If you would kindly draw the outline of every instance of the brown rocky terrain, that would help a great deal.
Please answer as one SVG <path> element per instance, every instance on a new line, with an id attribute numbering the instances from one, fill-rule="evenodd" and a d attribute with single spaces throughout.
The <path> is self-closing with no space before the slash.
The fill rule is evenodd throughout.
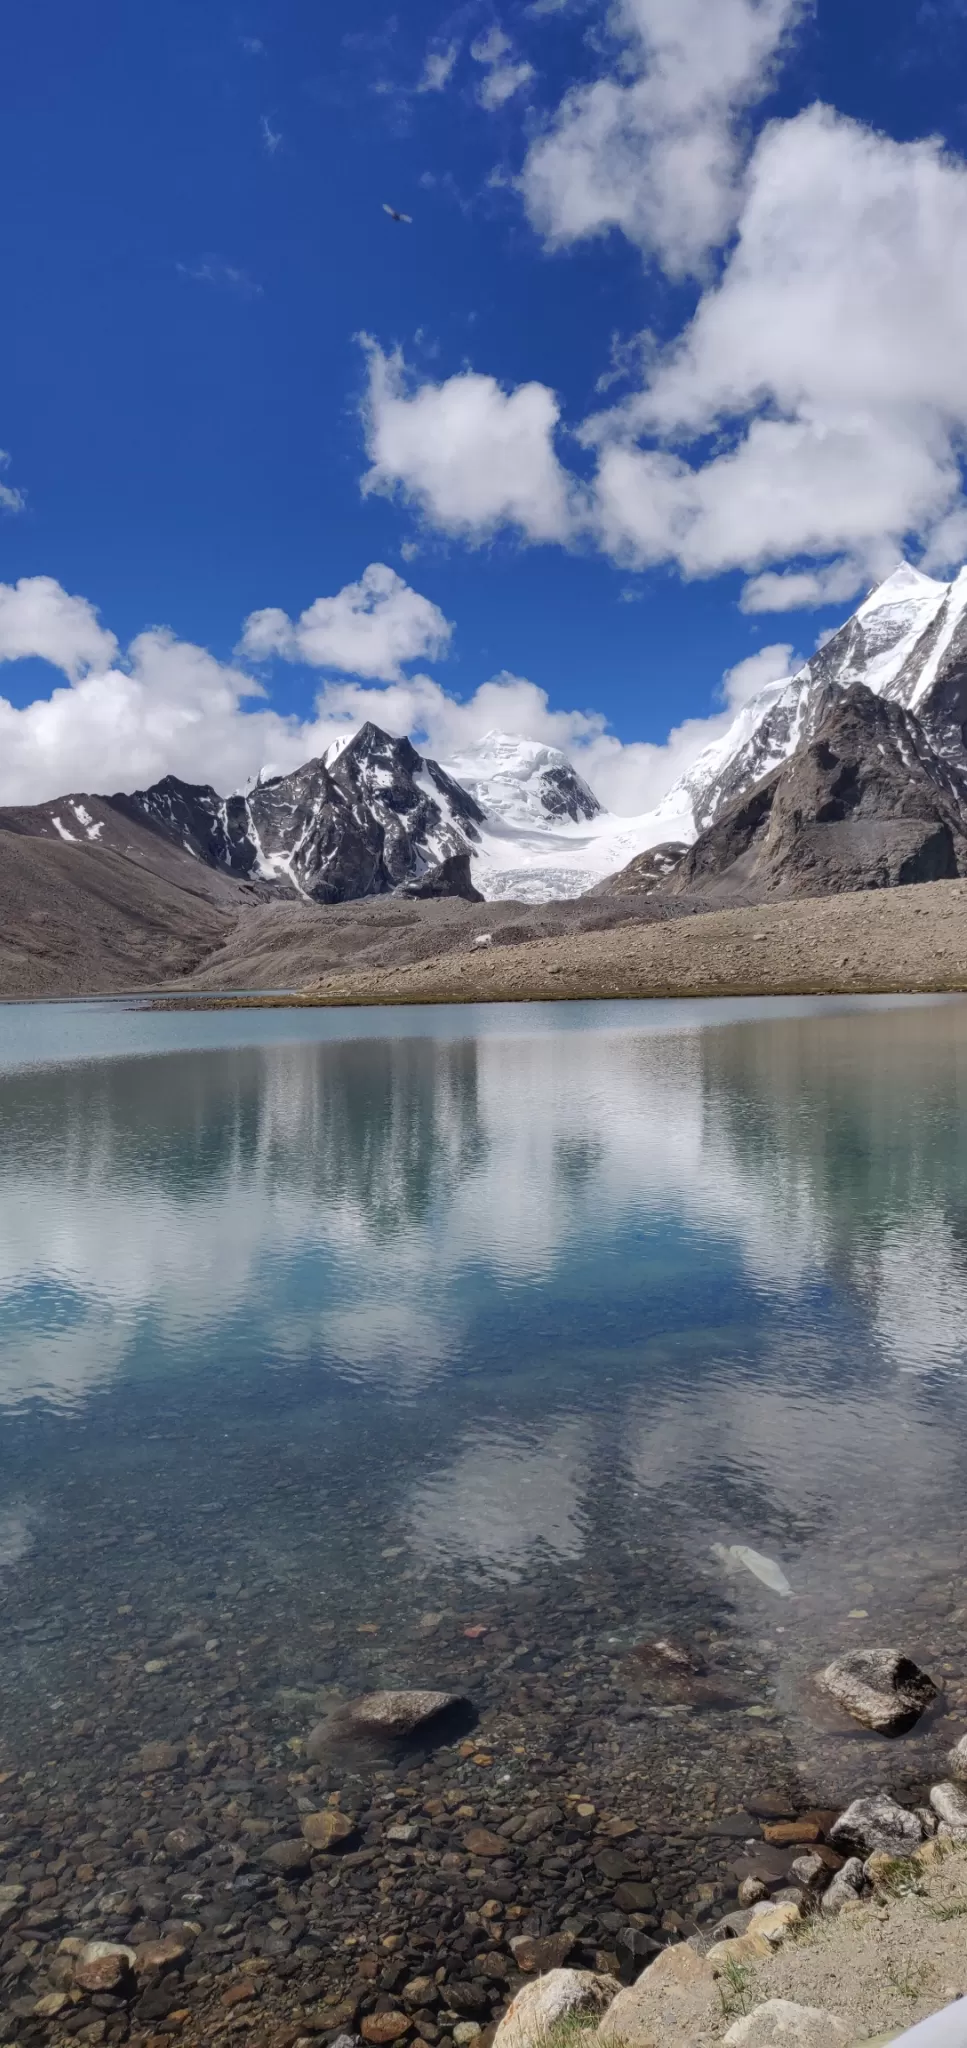
<path id="1" fill-rule="evenodd" d="M 407 905 L 407 913 L 422 912 L 412 925 L 400 925 L 400 904 L 345 906 L 338 925 L 330 913 L 322 923 L 296 913 L 283 928 L 276 914 L 254 910 L 189 984 L 199 992 L 238 989 L 295 989 L 300 1000 L 335 1004 L 458 1002 L 953 990 L 967 989 L 967 882 L 959 881 L 723 910 L 665 921 L 642 912 L 595 930 L 570 917 L 588 905 L 545 906 L 527 915 L 518 905 Z M 473 944 L 489 929 L 491 944 Z"/>

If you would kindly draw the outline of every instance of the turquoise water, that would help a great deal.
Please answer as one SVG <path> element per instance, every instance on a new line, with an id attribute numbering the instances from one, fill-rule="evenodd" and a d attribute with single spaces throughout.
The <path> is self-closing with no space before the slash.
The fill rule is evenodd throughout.
<path id="1" fill-rule="evenodd" d="M 141 1726 L 158 1735 L 223 1698 L 265 1717 L 280 1744 L 296 1744 L 319 1689 L 439 1679 L 499 1714 L 515 1658 L 554 1674 L 541 1740 L 613 1726 L 611 1683 L 629 1644 L 651 1631 L 700 1641 L 743 1680 L 741 1707 L 703 1720 L 699 1751 L 681 1713 L 649 1709 L 594 1766 L 603 1784 L 636 1753 L 659 1762 L 679 1811 L 792 1771 L 818 1794 L 852 1766 L 807 1705 L 808 1670 L 852 1640 L 901 1641 L 946 1672 L 954 1708 L 964 1691 L 967 1290 L 967 1008 L 954 1000 L 561 1006 L 477 1010 L 156 1014 L 97 1004 L 0 1008 L 0 1745 L 19 1768 L 49 1757 L 53 1733 L 91 1716 L 110 1745 L 118 1671 L 130 1677 Z M 717 1544 L 746 1543 L 780 1562 L 794 1591 L 787 1601 L 714 1555 Z M 202 1662 L 142 1675 L 180 1628 L 217 1638 Z M 923 1736 L 891 1750 L 890 1770 L 921 1768 Z"/>

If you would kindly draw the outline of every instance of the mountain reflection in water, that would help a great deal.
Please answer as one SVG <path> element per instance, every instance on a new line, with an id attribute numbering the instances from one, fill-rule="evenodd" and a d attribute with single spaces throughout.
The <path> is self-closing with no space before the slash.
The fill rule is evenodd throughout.
<path id="1" fill-rule="evenodd" d="M 923 1587 L 962 1569 L 967 1301 L 967 1010 L 958 1002 L 778 1016 L 749 1005 L 747 1020 L 702 1029 L 699 1006 L 667 1006 L 668 1029 L 636 1028 L 635 1013 L 496 1020 L 420 1037 L 386 1013 L 383 1036 L 306 1038 L 240 1045 L 238 1018 L 201 1048 L 173 1051 L 0 1073 L 0 1589 L 53 1598 L 77 1541 L 126 1550 L 150 1496 L 153 1545 L 138 1553 L 142 1592 L 187 1569 L 202 1591 L 227 1573 L 288 1586 L 273 1654 L 285 1663 L 315 1600 L 330 1614 L 381 1614 L 379 1650 L 351 1643 L 334 1673 L 346 1685 L 414 1667 L 401 1645 L 414 1606 L 457 1612 L 487 1591 L 510 1603 L 550 1586 L 561 1615 L 579 1582 L 604 1586 L 615 1642 L 647 1627 L 718 1626 L 724 1611 L 774 1658 L 769 1693 L 795 1733 L 791 1688 L 859 1608 L 889 1634 L 915 1628 Z M 728 1578 L 711 1553 L 717 1541 L 749 1543 L 782 1561 L 797 1597 L 778 1614 L 749 1574 Z"/>

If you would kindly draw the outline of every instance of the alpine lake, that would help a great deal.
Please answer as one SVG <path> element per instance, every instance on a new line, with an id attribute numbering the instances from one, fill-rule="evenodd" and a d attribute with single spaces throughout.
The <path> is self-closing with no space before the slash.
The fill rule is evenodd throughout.
<path id="1" fill-rule="evenodd" d="M 460 2045 L 491 2024 L 520 1978 L 522 1936 L 540 1958 L 635 1975 L 660 1943 L 720 1917 L 745 1872 L 780 1878 L 792 1853 L 762 1840 L 762 1824 L 880 1788 L 919 1798 L 967 1715 L 967 1006 L 959 998 L 355 1011 L 176 1011 L 103 1003 L 0 1006 L 0 2042 L 336 2038 L 367 2023 L 367 2038 Z M 911 1654 L 943 1692 L 908 1736 L 876 1738 L 822 1706 L 812 1674 L 847 1648 L 891 1644 Z M 437 1688 L 466 1702 L 406 1741 L 340 1737 L 343 1704 L 382 1688 Z M 61 1942 L 123 1942 L 152 1955 L 133 1989 L 69 1992 Z M 306 1814 L 337 1814 L 328 1849 L 304 1841 Z"/>

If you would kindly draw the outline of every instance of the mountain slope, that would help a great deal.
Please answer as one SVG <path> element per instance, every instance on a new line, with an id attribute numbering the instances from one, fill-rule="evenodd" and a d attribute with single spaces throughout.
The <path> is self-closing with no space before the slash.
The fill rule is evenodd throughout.
<path id="1" fill-rule="evenodd" d="M 407 739 L 397 739 L 370 723 L 291 774 L 260 782 L 246 794 L 223 798 L 212 787 L 188 785 L 171 776 L 146 790 L 111 798 L 113 808 L 146 822 L 201 862 L 317 903 L 333 903 L 386 893 L 433 875 L 446 894 L 471 893 L 469 857 L 483 819 L 476 802 L 433 761 L 420 755 Z"/>
<path id="2" fill-rule="evenodd" d="M 857 683 L 915 713 L 936 751 L 967 768 L 967 569 L 950 585 L 938 582 L 904 563 L 863 602 L 856 612 L 790 680 L 770 685 L 742 708 L 725 735 L 704 751 L 659 805 L 655 820 L 691 818 L 692 833 L 699 832 L 815 734 L 834 693 Z"/>
<path id="3" fill-rule="evenodd" d="M 967 775 L 937 752 L 914 714 L 858 683 L 843 690 L 825 688 L 826 708 L 813 733 L 789 760 L 720 812 L 654 893 L 659 898 L 701 897 L 703 901 L 753 902 L 773 894 L 813 896 L 956 878 L 967 874 Z"/>

